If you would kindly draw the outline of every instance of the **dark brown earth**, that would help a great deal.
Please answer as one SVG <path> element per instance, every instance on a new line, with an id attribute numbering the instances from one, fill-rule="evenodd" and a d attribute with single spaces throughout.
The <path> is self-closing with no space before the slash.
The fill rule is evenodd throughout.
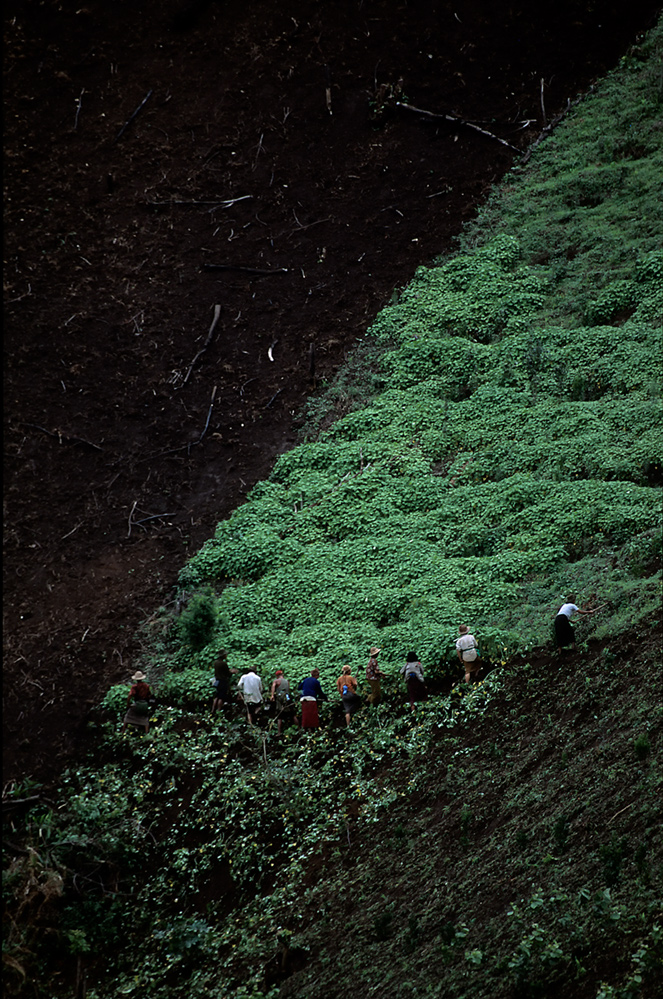
<path id="1" fill-rule="evenodd" d="M 451 249 L 460 228 L 519 154 L 462 124 L 396 107 L 396 101 L 471 121 L 524 151 L 565 106 L 615 63 L 640 32 L 652 26 L 659 4 L 643 2 L 504 4 L 351 0 L 328 5 L 312 2 L 132 2 L 21 0 L 5 4 L 5 346 L 5 778 L 52 779 L 75 748 L 86 712 L 111 683 L 126 679 L 138 650 L 135 629 L 156 607 L 171 600 L 179 567 L 295 440 L 294 419 L 311 390 L 310 345 L 314 345 L 316 385 L 329 379 L 397 285 L 406 284 L 417 265 Z M 189 369 L 206 342 L 217 304 L 220 316 L 206 350 Z"/>

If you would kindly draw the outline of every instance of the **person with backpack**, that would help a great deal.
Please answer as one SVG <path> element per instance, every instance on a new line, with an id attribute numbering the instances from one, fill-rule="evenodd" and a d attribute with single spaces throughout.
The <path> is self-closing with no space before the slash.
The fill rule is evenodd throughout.
<path id="1" fill-rule="evenodd" d="M 428 694 L 423 672 L 423 668 L 415 652 L 410 652 L 407 656 L 406 664 L 402 667 L 400 671 L 406 682 L 410 705 L 412 712 L 415 712 L 415 702 L 427 700 Z"/>
<path id="2" fill-rule="evenodd" d="M 357 711 L 361 704 L 361 699 L 357 693 L 357 680 L 351 674 L 351 667 L 347 664 L 342 667 L 342 671 L 336 682 L 338 691 L 341 697 L 345 714 L 346 726 L 350 725 L 351 717 Z"/>
<path id="3" fill-rule="evenodd" d="M 319 672 L 318 668 L 313 668 L 309 676 L 303 679 L 298 685 L 302 710 L 301 729 L 314 729 L 320 726 L 318 706 L 318 700 L 327 700 L 327 696 L 322 689 L 319 680 Z"/>
<path id="4" fill-rule="evenodd" d="M 459 637 L 456 642 L 456 647 L 458 658 L 465 670 L 465 682 L 469 684 L 472 679 L 472 674 L 478 672 L 481 666 L 477 644 L 473 635 L 469 633 L 469 628 L 465 625 L 460 625 L 458 630 L 459 632 Z"/>
<path id="5" fill-rule="evenodd" d="M 149 731 L 149 715 L 151 707 L 155 704 L 155 699 L 150 687 L 146 681 L 146 675 L 138 669 L 131 678 L 133 683 L 130 689 L 127 700 L 127 709 L 123 721 L 122 734 L 126 731 L 128 725 L 144 728 L 146 735 Z"/>
<path id="6" fill-rule="evenodd" d="M 289 682 L 285 676 L 283 670 L 277 669 L 270 690 L 270 701 L 276 706 L 276 715 L 279 737 L 281 734 L 283 721 L 291 721 L 294 715 L 294 702 L 291 694 Z"/>

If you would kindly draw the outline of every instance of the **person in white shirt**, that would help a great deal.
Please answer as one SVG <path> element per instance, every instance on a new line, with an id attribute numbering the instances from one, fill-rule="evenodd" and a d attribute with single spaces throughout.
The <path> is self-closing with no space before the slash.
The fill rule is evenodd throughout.
<path id="1" fill-rule="evenodd" d="M 574 614 L 587 615 L 591 615 L 602 608 L 598 607 L 593 610 L 582 609 L 575 604 L 576 595 L 572 594 L 567 597 L 567 601 L 563 604 L 557 613 L 554 618 L 554 631 L 559 654 L 561 655 L 564 647 L 571 646 L 573 651 L 576 651 L 575 633 L 571 623 L 571 618 Z"/>
<path id="2" fill-rule="evenodd" d="M 459 637 L 456 642 L 456 648 L 458 657 L 465 670 L 465 682 L 469 684 L 472 678 L 472 673 L 477 673 L 481 665 L 476 641 L 466 625 L 459 625 Z"/>
<path id="3" fill-rule="evenodd" d="M 238 689 L 241 695 L 247 710 L 247 717 L 250 724 L 254 723 L 263 701 L 263 687 L 261 679 L 257 674 L 255 666 L 250 666 L 247 673 L 242 676 L 238 683 Z"/>

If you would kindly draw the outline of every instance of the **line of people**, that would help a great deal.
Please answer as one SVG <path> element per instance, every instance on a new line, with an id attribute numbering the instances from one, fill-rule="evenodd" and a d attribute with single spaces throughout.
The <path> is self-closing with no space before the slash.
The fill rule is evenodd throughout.
<path id="1" fill-rule="evenodd" d="M 280 668 L 275 671 L 269 690 L 268 703 L 274 707 L 279 736 L 284 725 L 297 721 L 296 707 L 300 704 L 302 729 L 315 729 L 320 726 L 319 703 L 329 699 L 322 688 L 317 667 L 298 684 L 294 692 L 284 672 Z M 133 683 L 129 692 L 122 731 L 129 725 L 144 728 L 148 733 L 150 704 L 154 698 L 144 673 L 138 671 L 132 677 Z M 249 724 L 254 725 L 267 704 L 262 680 L 253 665 L 247 668 L 237 683 L 237 696 L 245 708 Z M 231 688 L 232 679 L 237 670 L 229 666 L 226 650 L 220 650 L 214 664 L 212 714 L 233 703 Z M 427 699 L 428 691 L 421 662 L 415 652 L 410 652 L 400 672 L 405 682 L 411 710 L 415 712 L 417 703 Z M 364 703 L 358 691 L 358 679 L 352 675 L 351 665 L 345 664 L 336 682 L 337 691 L 342 703 L 346 724 L 350 726 L 352 717 Z M 465 670 L 465 679 L 468 684 L 481 665 L 476 641 L 466 625 L 461 625 L 456 643 L 457 655 Z M 380 647 L 371 647 L 365 674 L 370 692 L 367 698 L 368 705 L 375 708 L 382 701 L 382 681 L 385 675 L 379 666 Z"/>
<path id="2" fill-rule="evenodd" d="M 320 726 L 318 703 L 328 699 L 320 684 L 318 668 L 314 668 L 297 686 L 297 692 L 293 691 L 282 669 L 277 669 L 271 682 L 268 700 L 274 706 L 279 736 L 284 724 L 295 722 L 297 702 L 301 709 L 301 728 L 314 729 Z M 128 697 L 122 732 L 130 725 L 149 730 L 149 714 L 154 698 L 144 673 L 137 671 L 131 678 L 133 682 Z M 265 704 L 263 684 L 254 666 L 250 666 L 238 681 L 236 695 L 244 705 L 249 723 L 254 725 Z M 559 653 L 570 645 L 576 651 L 575 635 L 570 621 L 574 614 L 591 615 L 604 607 L 582 608 L 576 605 L 575 597 L 572 593 L 554 616 L 555 641 Z M 458 659 L 464 671 L 465 682 L 470 684 L 483 664 L 477 641 L 466 625 L 460 625 L 455 646 Z M 214 692 L 212 706 L 213 713 L 232 703 L 231 680 L 237 670 L 229 666 L 226 651 L 221 649 L 214 664 Z M 411 710 L 416 711 L 416 703 L 427 699 L 428 693 L 422 665 L 415 652 L 410 652 L 400 672 L 405 681 Z M 358 679 L 353 676 L 351 667 L 345 664 L 335 684 L 341 701 L 347 727 L 363 702 L 358 692 Z M 382 698 L 381 682 L 384 677 L 378 662 L 381 648 L 371 647 L 365 675 L 370 691 L 366 701 L 371 706 L 377 706 Z"/>
<path id="3" fill-rule="evenodd" d="M 298 683 L 296 693 L 292 688 L 282 669 L 277 669 L 270 686 L 268 702 L 275 710 L 279 736 L 283 725 L 295 721 L 297 701 L 301 709 L 301 729 L 314 729 L 320 726 L 319 703 L 329 700 L 320 683 L 318 668 L 313 668 L 310 674 Z M 249 723 L 254 725 L 267 700 L 262 681 L 254 666 L 249 666 L 237 684 L 238 693 L 245 707 Z M 416 652 L 410 652 L 400 672 L 405 681 L 411 710 L 415 712 L 417 703 L 427 699 L 428 691 L 422 665 Z M 346 724 L 350 726 L 352 717 L 364 703 L 358 691 L 359 684 L 350 665 L 345 664 L 336 682 L 337 691 L 342 703 Z M 465 679 L 469 684 L 481 665 L 477 642 L 466 625 L 460 625 L 456 647 L 457 655 L 465 671 Z M 215 695 L 212 707 L 213 712 L 231 702 L 230 682 L 233 671 L 228 667 L 226 650 L 220 652 L 215 667 Z M 367 699 L 368 706 L 375 707 L 382 701 L 382 681 L 385 675 L 379 665 L 380 647 L 371 647 L 365 674 L 370 692 Z"/>

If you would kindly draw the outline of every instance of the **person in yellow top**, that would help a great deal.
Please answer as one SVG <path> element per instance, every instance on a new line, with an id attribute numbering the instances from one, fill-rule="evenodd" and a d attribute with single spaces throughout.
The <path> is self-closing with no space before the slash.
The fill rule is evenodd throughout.
<path id="1" fill-rule="evenodd" d="M 351 667 L 347 664 L 343 666 L 341 674 L 336 681 L 339 694 L 342 699 L 346 721 L 346 725 L 349 726 L 352 715 L 357 711 L 362 701 L 357 693 L 357 680 L 351 674 Z"/>

